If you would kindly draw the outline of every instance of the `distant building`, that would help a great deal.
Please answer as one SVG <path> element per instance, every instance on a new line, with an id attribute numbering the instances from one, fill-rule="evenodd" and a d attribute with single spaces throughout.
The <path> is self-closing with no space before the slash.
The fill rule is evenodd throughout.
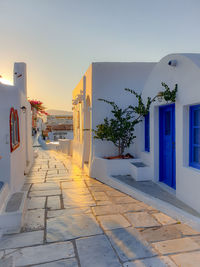
<path id="1" fill-rule="evenodd" d="M 56 114 L 51 114 L 47 116 L 46 129 L 44 132 L 44 135 L 48 136 L 51 141 L 56 141 L 59 139 L 72 139 L 73 137 L 73 117 L 72 112 L 64 112 L 66 113 L 65 115 L 62 111 L 60 115 L 59 112 L 60 111 L 55 111 Z M 54 111 L 50 112 L 53 113 L 53 112 Z"/>

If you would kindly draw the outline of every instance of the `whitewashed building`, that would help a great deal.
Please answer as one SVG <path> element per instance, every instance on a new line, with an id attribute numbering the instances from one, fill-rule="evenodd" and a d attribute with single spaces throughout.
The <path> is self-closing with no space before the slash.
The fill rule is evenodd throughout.
<path id="1" fill-rule="evenodd" d="M 20 191 L 24 182 L 25 174 L 29 172 L 33 162 L 33 157 L 31 123 L 31 107 L 27 99 L 26 76 L 26 63 L 15 63 L 14 68 L 14 85 L 6 85 L 0 82 L 0 156 L 2 157 L 0 160 L 0 179 L 1 183 L 0 194 L 0 233 L 3 227 L 3 231 L 9 228 L 9 231 L 16 230 L 19 225 L 18 217 L 14 219 L 12 217 L 13 211 L 10 205 L 11 203 L 15 203 L 17 207 L 17 200 L 20 207 L 25 198 L 24 193 Z M 19 218 L 21 216 L 19 212 Z M 10 216 L 8 220 L 6 219 Z"/>
<path id="2" fill-rule="evenodd" d="M 138 181 L 150 180 L 166 185 L 181 200 L 199 212 L 200 212 L 200 195 L 199 193 L 200 183 L 200 71 L 200 54 L 170 54 L 163 58 L 157 63 L 93 63 L 73 92 L 74 114 L 74 130 L 73 157 L 79 161 L 82 166 L 88 162 L 88 173 L 93 177 L 100 179 L 113 175 L 122 174 L 128 174 Z M 104 118 L 110 115 L 110 107 L 106 103 L 100 102 L 96 99 L 101 98 L 109 100 L 114 100 L 119 106 L 124 107 L 130 103 L 134 106 L 135 100 L 134 96 L 124 91 L 123 88 L 130 88 L 142 93 L 144 100 L 149 96 L 153 97 L 163 90 L 161 82 L 166 83 L 172 90 L 177 83 L 178 85 L 178 90 L 175 104 L 168 103 L 163 100 L 154 102 L 150 109 L 148 122 L 145 120 L 136 127 L 136 138 L 132 146 L 127 151 L 135 156 L 135 160 L 109 160 L 103 159 L 103 157 L 117 154 L 115 148 L 112 144 L 98 140 L 92 138 L 92 129 L 95 129 L 96 125 L 102 123 Z M 134 165 L 133 162 L 138 162 L 140 163 Z M 145 140 L 149 140 L 146 144 Z"/>

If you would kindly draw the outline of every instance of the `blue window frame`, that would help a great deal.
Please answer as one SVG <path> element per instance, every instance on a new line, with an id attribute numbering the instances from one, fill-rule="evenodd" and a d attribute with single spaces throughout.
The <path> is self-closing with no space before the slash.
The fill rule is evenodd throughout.
<path id="1" fill-rule="evenodd" d="M 145 130 L 145 151 L 150 152 L 150 129 L 149 112 L 146 116 L 145 114 L 145 128 L 144 126 Z"/>
<path id="2" fill-rule="evenodd" d="M 195 168 L 200 169 L 200 105 L 193 105 L 195 106 L 190 106 L 190 133 L 189 152 L 189 165 Z"/>

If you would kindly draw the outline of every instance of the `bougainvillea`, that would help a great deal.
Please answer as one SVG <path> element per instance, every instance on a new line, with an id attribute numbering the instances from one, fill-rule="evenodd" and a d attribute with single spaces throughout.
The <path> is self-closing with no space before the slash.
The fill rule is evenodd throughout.
<path id="1" fill-rule="evenodd" d="M 37 114 L 40 115 L 50 115 L 44 110 L 46 109 L 44 105 L 43 106 L 43 102 L 36 100 L 29 100 L 30 105 L 31 103 L 31 108 L 36 110 Z"/>

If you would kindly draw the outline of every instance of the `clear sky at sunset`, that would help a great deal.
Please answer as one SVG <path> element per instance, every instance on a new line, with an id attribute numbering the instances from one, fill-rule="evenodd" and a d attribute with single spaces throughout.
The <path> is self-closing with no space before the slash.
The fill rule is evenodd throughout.
<path id="1" fill-rule="evenodd" d="M 71 97 L 72 91 L 92 61 L 157 61 L 167 54 L 177 52 L 185 52 L 200 53 L 200 0 L 194 0 L 70 0 L 0 0 L 0 75 L 7 79 L 12 79 L 12 70 L 14 62 L 22 61 L 27 63 L 28 73 L 28 97 L 43 101 L 48 108 L 71 110 Z"/>

